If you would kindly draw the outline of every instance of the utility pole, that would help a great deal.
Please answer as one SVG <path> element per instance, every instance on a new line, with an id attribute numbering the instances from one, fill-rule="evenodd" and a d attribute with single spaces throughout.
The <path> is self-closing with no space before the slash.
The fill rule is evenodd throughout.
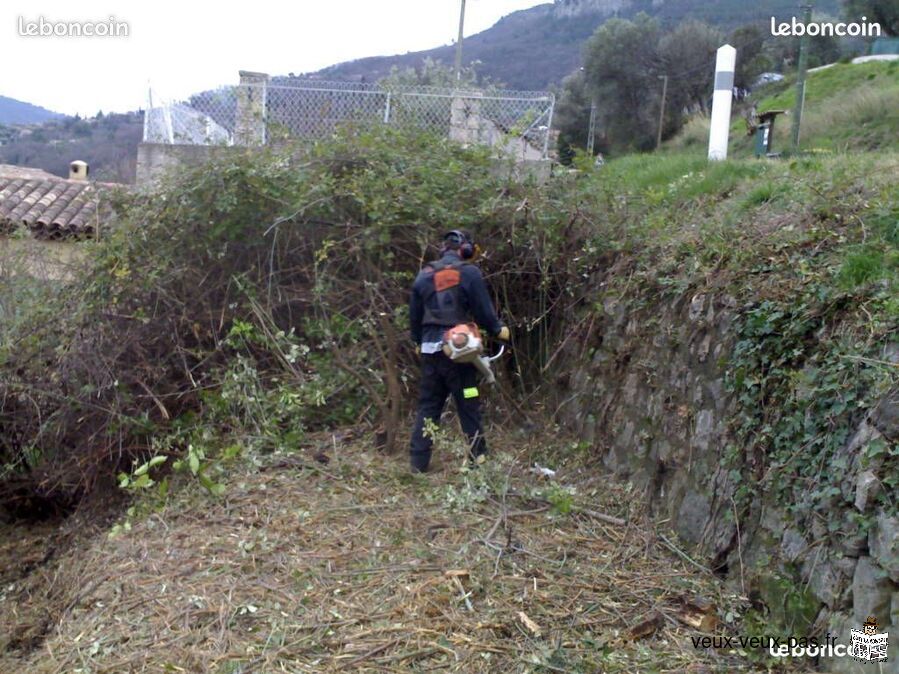
<path id="1" fill-rule="evenodd" d="M 597 108 L 595 96 L 591 102 L 589 128 L 588 128 L 587 151 L 589 156 L 593 157 L 594 152 L 595 130 L 595 123 Z"/>
<path id="2" fill-rule="evenodd" d="M 803 21 L 805 29 L 800 38 L 796 92 L 796 99 L 792 122 L 792 148 L 794 152 L 798 152 L 801 126 L 801 119 L 804 107 L 805 85 L 807 66 L 808 38 L 808 26 L 812 19 L 812 5 L 805 5 L 801 7 L 804 11 Z"/>
<path id="3" fill-rule="evenodd" d="M 660 112 L 657 135 L 656 151 L 660 148 L 662 139 L 663 126 L 666 103 L 668 80 L 667 74 L 658 76 L 658 78 L 663 80 L 663 85 Z"/>
<path id="4" fill-rule="evenodd" d="M 457 83 L 461 81 L 462 59 L 462 53 L 463 35 L 465 8 L 466 0 L 461 0 L 461 4 L 459 24 L 458 35 L 455 58 L 455 74 Z"/>

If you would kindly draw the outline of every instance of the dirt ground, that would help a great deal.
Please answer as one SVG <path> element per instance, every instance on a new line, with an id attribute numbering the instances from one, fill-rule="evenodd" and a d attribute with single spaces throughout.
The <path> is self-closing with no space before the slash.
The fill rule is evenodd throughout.
<path id="1" fill-rule="evenodd" d="M 110 526 L 70 518 L 65 522 L 0 527 L 0 672 L 59 673 L 186 672 L 245 674 L 252 672 L 695 672 L 768 671 L 741 652 L 694 649 L 690 636 L 738 633 L 748 603 L 689 558 L 664 524 L 647 516 L 641 496 L 610 477 L 577 446 L 546 432 L 538 437 L 494 432 L 494 449 L 490 461 L 473 472 L 460 470 L 462 463 L 448 449 L 437 453 L 434 472 L 410 476 L 404 456 L 384 456 L 351 432 L 318 435 L 298 452 L 270 455 L 234 466 L 225 495 L 214 498 L 191 484 L 174 489 L 163 507 L 139 509 L 129 529 L 110 538 Z M 535 472 L 534 463 L 557 470 L 554 478 Z"/>

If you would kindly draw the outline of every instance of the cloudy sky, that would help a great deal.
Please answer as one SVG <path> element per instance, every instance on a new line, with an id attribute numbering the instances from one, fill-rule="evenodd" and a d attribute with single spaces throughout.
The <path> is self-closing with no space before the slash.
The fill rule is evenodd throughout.
<path id="1" fill-rule="evenodd" d="M 1 0 L 0 13 L 0 94 L 70 114 L 94 115 L 97 111 L 123 111 L 143 107 L 149 82 L 157 96 L 176 98 L 223 84 L 236 83 L 238 69 L 263 71 L 274 75 L 313 71 L 335 63 L 367 56 L 417 51 L 453 42 L 457 31 L 460 0 L 252 0 L 242 4 L 189 0 L 158 0 L 127 3 L 108 0 Z M 46 37 L 26 35 L 42 18 L 45 24 L 76 22 L 109 23 L 110 18 L 127 23 L 128 37 Z M 467 0 L 465 35 L 481 32 L 512 11 L 542 4 L 540 0 Z"/>

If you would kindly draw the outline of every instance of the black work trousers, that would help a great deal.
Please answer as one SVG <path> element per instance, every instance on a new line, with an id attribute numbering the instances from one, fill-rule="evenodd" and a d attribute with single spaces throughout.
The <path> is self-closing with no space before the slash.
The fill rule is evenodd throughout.
<path id="1" fill-rule="evenodd" d="M 412 469 L 423 472 L 427 470 L 431 459 L 432 441 L 423 434 L 425 420 L 430 419 L 438 425 L 449 394 L 453 396 L 463 431 L 469 439 L 469 453 L 472 460 L 488 451 L 483 435 L 480 396 L 478 386 L 478 372 L 472 364 L 456 364 L 441 352 L 434 354 L 422 354 L 419 404 L 411 441 L 410 456 Z"/>

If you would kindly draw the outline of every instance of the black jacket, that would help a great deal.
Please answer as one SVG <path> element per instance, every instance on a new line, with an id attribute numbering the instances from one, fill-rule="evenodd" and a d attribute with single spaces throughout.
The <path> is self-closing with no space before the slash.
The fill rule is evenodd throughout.
<path id="1" fill-rule="evenodd" d="M 464 312 L 489 334 L 494 336 L 498 334 L 503 325 L 497 316 L 480 269 L 472 263 L 466 263 L 460 267 L 460 303 Z M 433 276 L 423 269 L 418 275 L 413 285 L 409 305 L 411 338 L 417 344 L 441 341 L 447 327 L 442 325 L 429 325 L 424 322 L 425 309 L 423 299 L 433 284 Z M 439 261 L 446 263 L 460 262 L 457 252 L 447 251 Z"/>

